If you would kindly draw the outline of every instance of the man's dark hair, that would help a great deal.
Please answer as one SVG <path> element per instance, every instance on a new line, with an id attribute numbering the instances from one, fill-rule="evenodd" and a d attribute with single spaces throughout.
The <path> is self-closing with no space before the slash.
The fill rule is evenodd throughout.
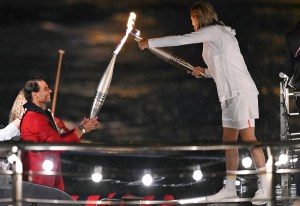
<path id="1" fill-rule="evenodd" d="M 32 101 L 32 98 L 31 93 L 34 92 L 38 92 L 40 89 L 40 87 L 38 83 L 40 81 L 44 81 L 44 79 L 37 78 L 37 79 L 28 80 L 25 84 L 24 89 L 24 95 L 26 100 L 28 101 Z"/>

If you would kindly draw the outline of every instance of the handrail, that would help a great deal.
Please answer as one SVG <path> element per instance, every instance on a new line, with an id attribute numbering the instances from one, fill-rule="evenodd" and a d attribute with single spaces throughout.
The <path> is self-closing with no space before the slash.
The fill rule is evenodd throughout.
<path id="1" fill-rule="evenodd" d="M 222 150 L 234 148 L 243 149 L 247 149 L 250 147 L 296 147 L 294 148 L 300 147 L 300 140 L 291 141 L 287 140 L 279 141 L 281 140 L 274 140 L 270 141 L 244 142 L 231 142 L 233 143 L 218 142 L 191 144 L 180 145 L 176 144 L 159 144 L 161 145 L 153 144 L 138 144 L 134 145 L 130 144 L 126 145 L 105 145 L 102 143 L 96 143 L 92 144 L 80 143 L 75 144 L 57 143 L 53 144 L 49 143 L 22 143 L 24 142 L 16 143 L 0 143 L 0 151 L 7 151 L 7 148 L 11 147 L 16 146 L 21 150 L 40 151 L 44 150 L 53 151 L 74 151 L 107 153 L 110 154 L 145 152 L 149 153 L 154 152 L 168 151 L 172 152 L 181 151 L 196 151 L 200 150 L 204 151 L 215 150 Z"/>

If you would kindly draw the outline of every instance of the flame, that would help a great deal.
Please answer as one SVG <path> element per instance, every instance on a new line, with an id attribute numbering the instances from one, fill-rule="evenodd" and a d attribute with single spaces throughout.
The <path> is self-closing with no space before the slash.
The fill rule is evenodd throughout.
<path id="1" fill-rule="evenodd" d="M 140 30 L 136 30 L 136 34 L 134 34 L 138 37 L 140 37 L 141 33 Z"/>
<path id="2" fill-rule="evenodd" d="M 118 46 L 114 52 L 114 54 L 118 54 L 121 49 L 125 43 L 128 37 L 128 36 L 133 29 L 133 27 L 135 23 L 136 18 L 136 14 L 133 12 L 131 12 L 129 18 L 128 17 L 127 28 L 126 33 L 125 35 L 120 42 Z"/>

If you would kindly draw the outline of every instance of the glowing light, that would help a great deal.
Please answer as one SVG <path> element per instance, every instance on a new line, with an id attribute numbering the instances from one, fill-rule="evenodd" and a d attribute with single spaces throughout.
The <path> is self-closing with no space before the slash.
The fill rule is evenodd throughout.
<path id="1" fill-rule="evenodd" d="M 281 154 L 279 157 L 279 162 L 282 164 L 286 164 L 288 161 L 289 160 L 288 155 L 284 154 Z"/>
<path id="2" fill-rule="evenodd" d="M 150 186 L 152 184 L 153 180 L 152 176 L 149 174 L 145 174 L 142 179 L 143 184 L 146 186 Z"/>
<path id="3" fill-rule="evenodd" d="M 51 171 L 52 170 L 54 166 L 53 161 L 52 161 L 48 159 L 44 160 L 44 161 L 42 165 L 42 168 L 46 171 Z"/>
<path id="4" fill-rule="evenodd" d="M 100 182 L 102 179 L 102 174 L 98 172 L 97 173 L 93 173 L 91 176 L 92 180 L 95 182 Z"/>
<path id="5" fill-rule="evenodd" d="M 17 158 L 16 154 L 13 154 L 8 157 L 8 161 L 11 165 L 12 164 L 17 160 Z"/>
<path id="6" fill-rule="evenodd" d="M 13 146 L 12 148 L 12 152 L 15 153 L 17 153 L 18 149 L 18 147 L 17 146 Z"/>
<path id="7" fill-rule="evenodd" d="M 103 176 L 102 175 L 102 166 L 96 166 L 94 169 L 94 171 L 92 175 L 91 176 L 92 181 L 97 182 L 97 183 L 101 181 Z"/>
<path id="8" fill-rule="evenodd" d="M 250 168 L 252 165 L 252 159 L 250 157 L 246 157 L 242 159 L 242 164 L 244 167 L 245 168 Z"/>
<path id="9" fill-rule="evenodd" d="M 183 199 L 179 200 L 179 203 L 183 205 L 186 204 L 191 204 L 200 203 L 206 201 L 206 197 L 199 197 L 197 198 L 193 198 Z"/>
<path id="10" fill-rule="evenodd" d="M 136 14 L 133 12 L 131 12 L 127 23 L 127 28 L 125 36 L 123 37 L 118 46 L 114 52 L 114 54 L 118 54 L 121 49 L 125 43 L 128 37 L 128 36 L 133 29 L 133 27 L 135 23 L 136 18 Z"/>
<path id="11" fill-rule="evenodd" d="M 199 169 L 198 169 L 194 171 L 193 174 L 193 179 L 196 181 L 198 181 L 202 179 L 203 175 L 201 170 Z"/>

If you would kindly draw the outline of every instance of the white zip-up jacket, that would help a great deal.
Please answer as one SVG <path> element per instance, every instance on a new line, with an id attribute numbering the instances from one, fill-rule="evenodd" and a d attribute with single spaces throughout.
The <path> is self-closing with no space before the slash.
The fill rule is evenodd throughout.
<path id="1" fill-rule="evenodd" d="M 190 44 L 203 43 L 203 51 L 202 55 L 205 62 L 208 67 L 205 72 L 208 76 L 213 78 L 216 84 L 220 103 L 233 97 L 245 95 L 258 94 L 258 91 L 255 84 L 250 75 L 242 55 L 240 51 L 237 39 L 235 37 L 235 31 L 228 27 L 229 26 L 213 25 L 199 29 L 198 31 L 183 35 L 162 37 L 163 38 L 154 38 L 148 40 L 149 47 L 167 47 L 185 45 Z"/>
<path id="2" fill-rule="evenodd" d="M 10 124 L 8 124 L 5 128 L 1 129 L 0 130 L 0 141 L 4 141 L 11 140 L 13 137 L 18 136 L 20 135 L 20 131 L 15 125 L 12 121 Z"/>

